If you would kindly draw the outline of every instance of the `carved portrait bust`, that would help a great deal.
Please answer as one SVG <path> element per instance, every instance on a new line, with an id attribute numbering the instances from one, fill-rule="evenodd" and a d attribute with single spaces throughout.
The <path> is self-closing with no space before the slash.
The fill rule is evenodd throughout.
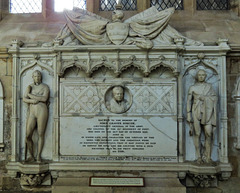
<path id="1" fill-rule="evenodd" d="M 114 86 L 113 86 L 108 89 L 105 95 L 105 103 L 106 107 L 110 112 L 119 114 L 122 113 L 126 112 L 130 107 L 131 105 L 131 97 L 130 93 L 128 89 L 122 86 L 118 85 Z"/>

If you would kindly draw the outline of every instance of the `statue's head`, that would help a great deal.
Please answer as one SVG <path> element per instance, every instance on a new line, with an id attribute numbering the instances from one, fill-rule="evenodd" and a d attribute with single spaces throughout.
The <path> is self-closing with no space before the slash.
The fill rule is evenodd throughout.
<path id="1" fill-rule="evenodd" d="M 40 71 L 39 70 L 35 70 L 32 74 L 32 77 L 35 85 L 36 83 L 37 85 L 41 83 L 42 81 L 42 75 Z"/>
<path id="2" fill-rule="evenodd" d="M 120 102 L 123 100 L 124 96 L 124 92 L 122 87 L 120 86 L 116 86 L 112 89 L 113 97 L 115 100 L 115 101 Z"/>
<path id="3" fill-rule="evenodd" d="M 122 20 L 124 16 L 123 12 L 120 10 L 114 10 L 112 13 L 112 20 L 113 22 L 122 21 Z"/>
<path id="4" fill-rule="evenodd" d="M 196 73 L 196 80 L 199 82 L 204 82 L 206 78 L 207 75 L 205 70 L 201 69 Z"/>

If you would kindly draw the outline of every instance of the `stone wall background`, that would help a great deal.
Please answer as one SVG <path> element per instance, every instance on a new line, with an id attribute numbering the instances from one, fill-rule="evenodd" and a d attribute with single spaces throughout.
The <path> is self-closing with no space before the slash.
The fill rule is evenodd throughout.
<path id="1" fill-rule="evenodd" d="M 14 183 L 15 191 L 20 189 L 16 180 L 11 180 L 8 178 L 4 178 L 6 170 L 5 165 L 10 158 L 11 146 L 10 139 L 11 135 L 12 93 L 12 61 L 10 55 L 9 56 L 6 49 L 10 47 L 12 39 L 17 39 L 27 43 L 50 42 L 55 38 L 66 21 L 62 13 L 49 12 L 49 10 L 43 10 L 44 14 L 8 14 L 6 0 L 0 0 L 0 79 L 3 85 L 5 97 L 4 132 L 4 137 L 5 147 L 4 152 L 0 152 L 0 189 L 10 189 Z M 207 45 L 214 45 L 218 38 L 224 38 L 229 39 L 230 46 L 236 47 L 240 47 L 240 40 L 239 36 L 240 32 L 239 0 L 231 0 L 231 9 L 224 11 L 196 11 L 195 8 L 194 0 L 185 0 L 184 5 L 184 10 L 176 11 L 170 21 L 170 25 L 187 37 L 196 40 L 204 42 Z M 240 192 L 240 151 L 233 146 L 236 141 L 235 110 L 235 104 L 231 94 L 235 88 L 236 81 L 240 74 L 240 49 L 232 56 L 230 51 L 227 63 L 228 115 L 228 123 L 229 135 L 228 139 L 229 149 L 229 160 L 233 167 L 232 177 L 227 181 L 219 182 L 218 188 L 189 188 L 187 193 L 236 193 Z M 104 17 L 110 18 L 112 12 L 105 12 L 99 13 L 92 4 L 89 9 Z M 135 12 L 127 12 L 124 20 L 137 13 Z M 139 12 L 145 9 L 140 5 Z M 88 2 L 93 2 L 92 0 Z"/>
<path id="2" fill-rule="evenodd" d="M 7 52 L 7 48 L 0 48 L 0 79 L 2 83 L 4 92 L 4 142 L 5 146 L 3 152 L 0 152 L 0 189 L 1 191 L 2 187 L 6 180 L 4 177 L 6 176 L 6 170 L 5 166 L 10 157 L 9 157 L 11 153 L 11 140 L 10 142 L 11 135 L 11 129 L 12 99 L 12 61 L 10 57 Z"/>

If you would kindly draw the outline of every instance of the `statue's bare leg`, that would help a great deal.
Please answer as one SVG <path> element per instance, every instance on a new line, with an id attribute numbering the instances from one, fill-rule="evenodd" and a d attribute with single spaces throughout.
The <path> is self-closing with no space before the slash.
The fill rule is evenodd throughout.
<path id="1" fill-rule="evenodd" d="M 197 160 L 198 163 L 201 163 L 202 161 L 200 150 L 200 143 L 201 129 L 200 122 L 198 120 L 194 120 L 194 132 L 193 137 L 195 149 Z"/>
<path id="2" fill-rule="evenodd" d="M 40 162 L 41 162 L 41 155 L 44 143 L 44 139 L 46 126 L 48 120 L 48 116 L 47 107 L 44 113 L 44 111 L 40 113 L 38 119 L 37 118 L 38 128 L 38 146 L 37 161 Z"/>
<path id="3" fill-rule="evenodd" d="M 33 142 L 32 138 L 33 132 L 35 128 L 36 124 L 36 118 L 32 117 L 31 116 L 30 114 L 27 122 L 26 135 L 27 150 L 28 149 L 30 156 L 26 161 L 34 161 L 33 148 Z"/>
<path id="4" fill-rule="evenodd" d="M 204 154 L 206 158 L 206 163 L 210 163 L 212 162 L 211 157 L 212 140 L 212 126 L 210 125 L 206 125 L 204 126 L 205 140 L 205 150 Z"/>

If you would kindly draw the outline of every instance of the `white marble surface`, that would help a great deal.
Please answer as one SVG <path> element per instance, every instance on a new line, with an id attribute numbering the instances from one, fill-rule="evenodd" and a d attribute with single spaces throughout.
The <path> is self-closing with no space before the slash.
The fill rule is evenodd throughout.
<path id="1" fill-rule="evenodd" d="M 22 98 L 26 89 L 29 84 L 33 83 L 32 77 L 32 73 L 36 70 L 37 70 L 41 71 L 42 75 L 42 82 L 48 85 L 50 90 L 50 95 L 49 102 L 50 100 L 49 111 L 49 116 L 47 125 L 45 133 L 45 141 L 42 154 L 42 158 L 47 160 L 51 160 L 52 158 L 52 138 L 53 118 L 53 97 L 54 93 L 52 91 L 52 78 L 48 72 L 48 71 L 44 70 L 39 67 L 34 67 L 25 72 L 22 77 L 21 82 L 21 89 L 20 93 L 21 99 L 21 133 L 20 131 L 21 136 L 20 147 L 21 155 L 21 159 L 24 160 L 25 143 L 26 129 L 26 124 L 28 108 L 28 105 L 22 101 Z M 37 134 L 37 130 L 35 129 L 33 136 L 33 138 L 35 146 L 34 145 L 35 151 L 33 152 L 37 152 Z"/>
<path id="2" fill-rule="evenodd" d="M 186 73 L 183 79 L 184 91 L 186 93 L 188 93 L 188 89 L 196 82 L 195 77 L 196 72 L 200 69 L 205 69 L 207 73 L 206 82 L 212 84 L 213 90 L 217 93 L 218 101 L 217 105 L 218 103 L 217 109 L 221 108 L 220 107 L 219 104 L 220 96 L 218 91 L 219 87 L 219 80 L 218 76 L 214 70 L 204 65 L 200 65 L 195 68 L 189 69 L 188 73 Z M 186 160 L 190 160 L 192 161 L 196 159 L 195 154 L 195 150 L 194 146 L 193 137 L 189 135 L 189 131 L 190 129 L 189 125 L 186 120 L 185 122 L 185 126 L 186 130 L 185 135 L 186 133 L 185 138 L 186 147 L 185 145 L 186 150 L 186 154 L 185 156 Z M 217 127 L 214 131 L 213 134 L 212 157 L 212 160 L 215 161 L 219 160 L 218 149 L 219 148 L 218 139 L 219 123 L 220 113 L 218 113 L 217 118 L 218 122 Z M 186 107 L 187 99 L 187 94 L 185 94 L 184 101 L 184 110 L 183 112 L 185 117 L 187 117 L 187 111 Z M 204 139 L 205 139 L 203 132 L 202 131 L 201 140 L 201 144 L 203 147 L 204 143 Z M 188 64 L 188 62 L 186 59 L 186 64 Z"/>
<path id="3" fill-rule="evenodd" d="M 128 101 L 130 107 L 123 116 L 134 115 L 143 116 L 145 115 L 160 116 L 171 116 L 177 114 L 177 95 L 176 80 L 172 79 L 158 80 L 160 79 L 150 79 L 146 78 L 140 82 L 134 82 L 134 80 L 129 78 L 127 79 L 111 79 L 113 78 L 107 80 L 103 79 L 99 79 L 91 80 L 93 79 L 75 80 L 63 80 L 60 85 L 60 116 L 93 116 L 99 114 L 109 115 L 113 116 L 114 114 L 109 111 L 106 107 L 106 102 L 110 100 L 112 97 L 110 92 L 108 92 L 110 88 L 114 85 L 124 85 L 125 89 L 124 99 Z"/>
<path id="4" fill-rule="evenodd" d="M 98 155 L 121 156 L 177 156 L 177 121 L 171 117 L 151 117 L 147 118 L 133 117 L 94 117 L 90 118 L 78 117 L 60 117 L 60 155 Z"/>

